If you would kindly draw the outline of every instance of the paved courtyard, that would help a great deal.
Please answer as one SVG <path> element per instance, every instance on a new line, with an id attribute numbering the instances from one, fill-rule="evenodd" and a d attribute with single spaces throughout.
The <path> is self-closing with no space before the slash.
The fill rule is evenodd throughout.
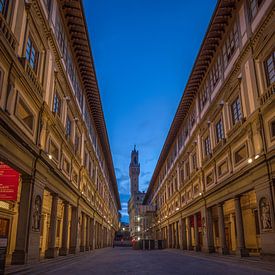
<path id="1" fill-rule="evenodd" d="M 106 248 L 74 256 L 58 257 L 57 259 L 44 261 L 38 264 L 21 267 L 7 267 L 7 274 L 64 274 L 68 275 L 73 274 L 79 274 L 83 275 L 88 274 L 102 275 L 115 274 L 152 274 L 156 275 L 169 274 L 226 274 L 236 275 L 247 274 L 275 274 L 275 264 L 268 262 L 263 262 L 256 258 L 252 258 L 240 259 L 234 256 L 229 256 L 225 257 L 216 255 L 208 255 L 177 250 L 136 251 L 129 248 Z"/>

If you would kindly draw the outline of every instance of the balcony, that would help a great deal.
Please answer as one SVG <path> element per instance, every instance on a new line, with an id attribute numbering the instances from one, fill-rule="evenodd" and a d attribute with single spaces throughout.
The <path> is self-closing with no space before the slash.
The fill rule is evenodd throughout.
<path id="1" fill-rule="evenodd" d="M 274 97 L 275 93 L 275 82 L 271 84 L 260 98 L 260 101 L 261 105 L 265 104 L 266 102 Z"/>
<path id="2" fill-rule="evenodd" d="M 2 14 L 0 12 L 0 28 L 1 36 L 5 37 L 5 38 L 10 45 L 14 51 L 17 51 L 18 44 L 16 39 L 10 28 Z"/>

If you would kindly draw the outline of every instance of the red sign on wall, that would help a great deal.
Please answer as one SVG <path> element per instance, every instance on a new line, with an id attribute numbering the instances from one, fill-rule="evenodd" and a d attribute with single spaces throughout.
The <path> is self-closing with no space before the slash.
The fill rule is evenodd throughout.
<path id="1" fill-rule="evenodd" d="M 9 166 L 1 162 L 0 163 L 0 200 L 12 200 L 16 201 L 17 200 L 17 196 L 19 179 L 19 173 L 15 170 L 13 169 Z"/>

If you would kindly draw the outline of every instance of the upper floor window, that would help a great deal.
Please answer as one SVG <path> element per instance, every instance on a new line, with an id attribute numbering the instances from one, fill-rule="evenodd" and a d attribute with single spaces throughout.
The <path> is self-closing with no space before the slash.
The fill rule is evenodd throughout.
<path id="1" fill-rule="evenodd" d="M 206 104 L 208 99 L 209 89 L 209 83 L 208 79 L 207 79 L 204 85 L 200 94 L 200 109 L 202 110 Z"/>
<path id="2" fill-rule="evenodd" d="M 192 156 L 192 166 L 193 170 L 196 170 L 197 168 L 197 160 L 196 151 Z"/>
<path id="3" fill-rule="evenodd" d="M 0 13 L 5 17 L 6 17 L 8 12 L 9 0 L 0 0 Z"/>
<path id="4" fill-rule="evenodd" d="M 38 58 L 38 52 L 36 47 L 31 37 L 29 37 L 27 42 L 26 53 L 26 59 L 29 63 L 31 68 L 32 68 L 35 72 L 37 68 Z"/>
<path id="5" fill-rule="evenodd" d="M 275 51 L 273 51 L 268 57 L 265 62 L 265 69 L 266 73 L 267 85 L 269 86 L 275 82 Z"/>
<path id="6" fill-rule="evenodd" d="M 222 119 L 220 119 L 216 124 L 216 141 L 217 143 L 223 139 L 224 138 L 224 134 L 223 127 Z"/>
<path id="7" fill-rule="evenodd" d="M 70 116 L 67 116 L 66 123 L 66 135 L 67 137 L 71 137 L 72 129 L 72 122 L 70 118 L 68 117 Z"/>
<path id="8" fill-rule="evenodd" d="M 53 112 L 57 114 L 60 118 L 61 116 L 61 99 L 58 93 L 56 91 L 54 95 L 53 108 Z"/>
<path id="9" fill-rule="evenodd" d="M 55 142 L 52 141 L 54 140 L 50 140 L 49 143 L 49 151 L 48 149 L 49 156 L 57 162 L 59 161 L 59 148 Z"/>
<path id="10" fill-rule="evenodd" d="M 239 96 L 232 102 L 231 106 L 231 110 L 232 122 L 234 126 L 238 121 L 240 121 L 242 117 L 241 105 Z"/>
<path id="11" fill-rule="evenodd" d="M 207 136 L 204 141 L 204 146 L 205 156 L 209 156 L 211 153 L 211 149 L 210 138 L 211 137 Z"/>
<path id="12" fill-rule="evenodd" d="M 256 15 L 257 14 L 260 7 L 264 1 L 265 0 L 249 0 L 249 2 L 250 16 L 252 21 Z"/>
<path id="13" fill-rule="evenodd" d="M 196 113 L 195 108 L 191 114 L 190 118 L 190 122 L 191 128 L 195 125 L 196 119 Z"/>
<path id="14" fill-rule="evenodd" d="M 1 67 L 0 68 L 0 99 L 2 94 L 3 83 L 4 73 Z"/>
<path id="15" fill-rule="evenodd" d="M 210 86 L 211 92 L 213 91 L 220 78 L 221 64 L 221 60 L 220 55 L 217 60 L 214 64 L 211 70 L 210 71 L 209 76 L 210 82 Z"/>
<path id="16" fill-rule="evenodd" d="M 274 138 L 275 140 L 275 119 L 274 119 L 269 123 L 270 127 L 270 133 L 272 141 Z"/>
<path id="17" fill-rule="evenodd" d="M 226 67 L 231 59 L 234 53 L 238 46 L 238 33 L 237 24 L 235 23 L 232 29 L 228 32 L 227 37 L 224 43 L 223 48 L 223 52 L 224 66 Z"/>

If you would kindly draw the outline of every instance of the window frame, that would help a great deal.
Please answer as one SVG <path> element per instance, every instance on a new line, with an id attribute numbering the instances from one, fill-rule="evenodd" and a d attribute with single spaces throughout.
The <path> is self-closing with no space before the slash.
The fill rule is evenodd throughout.
<path id="1" fill-rule="evenodd" d="M 275 126 L 275 117 L 274 117 L 268 121 L 269 134 L 271 142 L 275 141 L 275 134 L 273 137 L 272 132 L 272 124 L 274 123 Z"/>
<path id="2" fill-rule="evenodd" d="M 61 120 L 62 117 L 62 100 L 60 95 L 59 92 L 55 91 L 53 99 L 52 108 L 52 112 L 57 115 Z M 56 104 L 55 106 L 55 99 L 56 97 L 59 98 L 60 102 L 59 100 L 59 111 L 58 113 L 55 109 Z"/>
<path id="3" fill-rule="evenodd" d="M 242 104 L 240 95 L 238 95 L 231 101 L 230 106 L 230 111 L 231 117 L 230 115 L 231 121 L 232 126 L 235 126 L 238 122 L 242 121 L 243 117 L 243 115 Z M 235 105 L 238 107 L 239 105 L 239 108 L 237 108 L 237 114 L 238 112 L 237 116 L 239 117 L 235 118 L 234 116 L 235 114 L 233 106 L 238 100 L 239 102 L 239 104 Z M 238 113 L 239 111 L 240 113 L 240 114 Z"/>
<path id="4" fill-rule="evenodd" d="M 225 137 L 224 130 L 223 120 L 222 117 L 218 117 L 220 118 L 216 121 L 215 126 L 215 138 L 216 144 L 217 144 L 222 141 Z M 217 126 L 220 122 L 221 124 L 221 129 L 220 127 L 219 132 Z"/>
<path id="5" fill-rule="evenodd" d="M 38 48 L 34 41 L 33 36 L 29 32 L 28 38 L 26 42 L 25 57 L 25 58 L 29 65 L 32 70 L 36 73 L 38 72 L 39 53 L 39 52 Z M 32 67 L 31 58 L 32 54 L 32 50 L 33 50 L 35 51 L 34 62 Z M 27 57 L 28 48 L 28 44 L 29 40 L 31 43 L 30 51 L 29 53 L 29 57 Z"/>
<path id="6" fill-rule="evenodd" d="M 274 48 L 270 54 L 269 52 L 269 56 L 268 54 L 264 61 L 264 65 L 265 79 L 267 88 L 268 88 L 273 84 L 275 83 L 275 79 L 274 82 L 270 82 L 268 70 L 267 62 L 270 57 L 272 58 L 273 67 L 274 73 L 275 75 L 275 50 Z"/>

